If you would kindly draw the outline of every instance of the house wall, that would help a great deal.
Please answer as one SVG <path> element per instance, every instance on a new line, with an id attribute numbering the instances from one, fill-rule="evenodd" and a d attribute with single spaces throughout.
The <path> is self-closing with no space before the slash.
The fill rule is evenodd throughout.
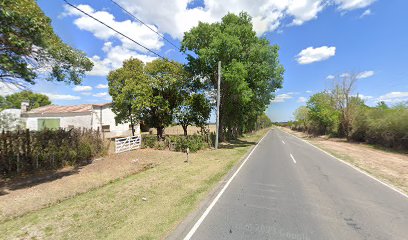
<path id="1" fill-rule="evenodd" d="M 30 130 L 38 130 L 38 119 L 60 119 L 60 127 L 63 128 L 68 128 L 70 124 L 71 125 L 72 125 L 76 128 L 91 128 L 91 115 L 90 113 L 87 113 L 79 115 L 63 116 L 46 116 L 30 117 L 26 118 L 26 127 Z"/>
<path id="2" fill-rule="evenodd" d="M 93 129 L 97 129 L 99 127 L 101 130 L 102 125 L 109 125 L 110 127 L 110 131 L 108 132 L 104 132 L 105 136 L 110 138 L 113 137 L 118 137 L 127 136 L 131 135 L 131 131 L 129 131 L 129 127 L 130 123 L 116 124 L 115 117 L 116 116 L 113 112 L 110 106 L 106 106 L 101 108 L 99 107 L 94 107 L 93 113 L 92 116 L 92 125 Z M 140 125 L 135 125 L 135 134 L 140 134 Z"/>

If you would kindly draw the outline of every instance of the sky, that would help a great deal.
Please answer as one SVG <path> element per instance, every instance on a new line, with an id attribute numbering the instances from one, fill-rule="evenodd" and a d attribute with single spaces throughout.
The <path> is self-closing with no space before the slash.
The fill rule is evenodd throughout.
<path id="1" fill-rule="evenodd" d="M 374 105 L 379 101 L 384 101 L 389 104 L 395 104 L 402 101 L 408 101 L 408 30 L 407 26 L 408 16 L 405 12 L 408 7 L 408 1 L 400 0 L 389 1 L 381 0 L 208 0 L 201 1 L 183 0 L 117 0 L 115 1 L 172 42 L 171 45 L 149 29 L 125 13 L 110 0 L 68 0 L 74 5 L 120 31 L 163 56 L 184 63 L 185 59 L 173 45 L 179 46 L 184 33 L 200 22 L 216 22 L 229 12 L 238 13 L 246 10 L 253 18 L 253 24 L 258 36 L 267 38 L 273 44 L 279 45 L 280 60 L 285 69 L 283 88 L 277 91 L 266 112 L 273 121 L 285 121 L 293 119 L 293 113 L 296 108 L 306 104 L 308 97 L 332 86 L 333 78 L 349 73 L 359 74 L 355 93 L 362 97 L 368 105 Z M 104 26 L 65 4 L 63 0 L 38 0 L 37 2 L 46 15 L 51 18 L 54 30 L 64 42 L 84 52 L 94 63 L 94 69 L 86 75 L 80 87 L 61 83 L 38 81 L 31 89 L 49 96 L 54 104 L 66 105 L 109 102 L 111 98 L 108 93 L 106 77 L 109 71 L 119 68 L 125 59 L 136 57 L 145 62 L 153 61 L 155 56 L 131 42 L 116 34 Z M 0 87 L 0 95 L 10 94 L 12 90 Z"/>

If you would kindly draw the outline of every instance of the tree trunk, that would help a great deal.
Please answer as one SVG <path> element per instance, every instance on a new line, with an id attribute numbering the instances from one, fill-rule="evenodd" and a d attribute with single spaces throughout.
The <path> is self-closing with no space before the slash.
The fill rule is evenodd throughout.
<path id="1" fill-rule="evenodd" d="M 182 127 L 184 132 L 184 136 L 187 136 L 188 134 L 188 130 L 187 132 L 188 125 L 183 125 L 182 123 Z"/>
<path id="2" fill-rule="evenodd" d="M 164 127 L 161 126 L 156 128 L 157 130 L 157 137 L 159 141 L 163 139 L 163 137 Z"/>
<path id="3" fill-rule="evenodd" d="M 134 122 L 132 117 L 130 117 L 131 127 L 132 132 L 132 136 L 134 136 L 135 135 Z"/>

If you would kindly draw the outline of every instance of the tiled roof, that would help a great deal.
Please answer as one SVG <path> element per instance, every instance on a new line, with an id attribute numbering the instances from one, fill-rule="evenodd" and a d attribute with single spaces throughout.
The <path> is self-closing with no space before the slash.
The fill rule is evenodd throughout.
<path id="1" fill-rule="evenodd" d="M 84 104 L 69 106 L 65 106 L 49 105 L 33 109 L 27 112 L 29 114 L 33 113 L 37 114 L 52 113 L 79 113 L 88 112 L 92 111 L 93 107 L 101 107 L 111 104 L 109 103 L 106 103 L 102 104 Z"/>

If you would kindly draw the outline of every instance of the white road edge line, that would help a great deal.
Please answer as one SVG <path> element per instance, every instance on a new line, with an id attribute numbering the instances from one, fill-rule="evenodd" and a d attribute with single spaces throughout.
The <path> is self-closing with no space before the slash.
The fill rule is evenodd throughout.
<path id="1" fill-rule="evenodd" d="M 290 156 L 292 159 L 295 164 L 296 162 L 296 161 L 292 154 L 290 154 Z"/>
<path id="2" fill-rule="evenodd" d="M 261 138 L 261 139 L 257 144 L 252 150 L 239 167 L 227 182 L 208 207 L 207 208 L 202 215 L 188 233 L 185 237 L 184 240 L 189 240 L 194 234 L 198 228 L 204 220 L 216 203 L 238 173 L 250 157 L 255 150 L 265 137 L 269 134 L 270 130 Z"/>
<path id="3" fill-rule="evenodd" d="M 285 143 L 282 139 L 282 143 L 285 144 Z"/>
<path id="4" fill-rule="evenodd" d="M 317 149 L 335 159 L 336 159 L 341 162 L 356 170 L 365 175 L 378 182 L 391 189 L 405 197 L 408 198 L 408 195 L 400 190 L 389 184 L 375 177 L 361 169 L 343 160 L 338 158 L 324 150 L 314 145 L 307 141 L 296 136 L 292 134 L 279 129 L 279 131 L 283 132 L 292 136 L 304 142 Z"/>

